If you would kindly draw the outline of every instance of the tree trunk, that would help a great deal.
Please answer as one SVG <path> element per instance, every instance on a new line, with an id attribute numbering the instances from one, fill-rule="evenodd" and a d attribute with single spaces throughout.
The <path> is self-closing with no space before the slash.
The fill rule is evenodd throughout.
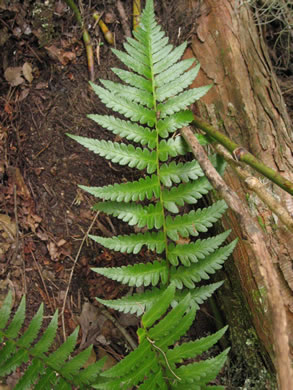
<path id="1" fill-rule="evenodd" d="M 191 47 L 186 53 L 187 57 L 195 56 L 201 65 L 201 71 L 195 82 L 193 87 L 214 83 L 213 87 L 199 103 L 195 109 L 198 116 L 204 119 L 214 127 L 245 148 L 268 166 L 276 170 L 289 180 L 293 181 L 293 160 L 291 150 L 293 135 L 290 129 L 290 120 L 268 56 L 267 50 L 247 5 L 233 0 L 206 0 L 202 5 Z M 293 249 L 293 240 L 292 235 L 257 197 L 249 191 L 244 182 L 239 179 L 232 169 L 228 168 L 224 178 L 226 182 L 250 208 L 252 218 L 256 219 L 265 236 L 266 245 L 277 274 L 283 300 L 279 305 L 284 304 L 288 326 L 287 329 L 291 352 L 293 347 L 293 271 L 292 267 Z M 234 261 L 239 277 L 241 288 L 249 307 L 257 334 L 275 365 L 275 356 L 276 336 L 272 330 L 272 322 L 277 320 L 270 318 L 267 287 L 252 248 L 245 239 L 245 235 L 234 214 L 230 211 L 224 223 L 225 228 L 232 227 L 234 236 L 239 237 L 239 243 L 234 253 Z M 265 178 L 260 178 L 263 184 L 284 206 L 291 196 Z M 256 172 L 251 172 L 251 176 L 257 176 Z"/>

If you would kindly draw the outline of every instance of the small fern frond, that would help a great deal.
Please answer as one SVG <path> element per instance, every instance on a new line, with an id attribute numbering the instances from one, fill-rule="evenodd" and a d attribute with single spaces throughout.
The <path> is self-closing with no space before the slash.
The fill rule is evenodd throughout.
<path id="1" fill-rule="evenodd" d="M 162 315 L 166 312 L 171 303 L 174 298 L 175 292 L 175 286 L 174 284 L 170 284 L 160 296 L 159 299 L 156 299 L 153 304 L 151 308 L 143 315 L 141 320 L 143 327 L 148 328 L 152 326 L 156 321 L 160 319 Z M 165 319 L 161 321 L 158 325 L 156 325 L 155 329 L 159 326 L 163 327 L 163 321 L 166 321 L 166 316 Z M 155 337 L 155 335 L 152 336 L 150 332 L 151 337 Z M 153 332 L 155 332 L 154 329 Z"/>
<path id="2" fill-rule="evenodd" d="M 153 173 L 156 169 L 156 164 L 155 153 L 150 151 L 147 149 L 136 148 L 132 145 L 126 145 L 126 144 L 102 140 L 102 141 L 91 139 L 84 137 L 69 135 L 72 138 L 95 153 L 123 166 L 127 165 L 131 167 L 135 167 L 141 170 L 147 168 L 147 173 Z"/>
<path id="3" fill-rule="evenodd" d="M 122 100 L 120 95 L 113 94 L 108 90 L 91 83 L 92 88 L 106 106 L 114 110 L 128 118 L 132 121 L 141 123 L 142 124 L 147 124 L 152 127 L 156 120 L 154 111 L 125 98 Z"/>
<path id="4" fill-rule="evenodd" d="M 171 239 L 175 241 L 179 240 L 179 234 L 183 237 L 188 237 L 189 235 L 196 236 L 201 232 L 206 232 L 211 225 L 214 223 L 221 217 L 227 208 L 226 202 L 222 201 L 215 202 L 212 206 L 202 209 L 193 210 L 189 213 L 182 216 L 176 216 L 174 219 L 167 215 L 166 222 L 166 230 L 168 235 Z"/>
<path id="5" fill-rule="evenodd" d="M 177 79 L 189 69 L 194 63 L 194 58 L 190 58 L 181 61 L 171 66 L 166 70 L 157 75 L 156 79 L 156 83 L 158 87 L 161 87 L 172 82 L 173 81 Z"/>
<path id="6" fill-rule="evenodd" d="M 103 211 L 108 214 L 116 217 L 126 222 L 131 226 L 136 225 L 140 228 L 147 226 L 148 229 L 154 229 L 152 228 L 160 229 L 163 224 L 162 207 L 161 203 L 154 204 L 150 204 L 147 206 L 143 206 L 132 203 L 107 202 L 97 203 L 94 207 L 95 210 Z"/>
<path id="7" fill-rule="evenodd" d="M 160 192 L 159 184 L 158 179 L 156 175 L 152 175 L 145 178 L 138 179 L 140 180 L 127 183 L 117 184 L 101 187 L 95 187 L 79 186 L 79 187 L 98 198 L 120 202 L 125 202 L 141 200 L 147 199 L 150 200 L 153 196 L 158 197 Z"/>
<path id="8" fill-rule="evenodd" d="M 168 269 L 165 261 L 155 261 L 152 263 L 144 263 L 125 266 L 120 267 L 104 268 L 92 268 L 93 271 L 105 276 L 109 278 L 130 286 L 134 286 L 138 287 L 143 286 L 148 286 L 150 285 L 155 286 L 161 281 L 164 285 L 167 281 L 168 275 Z"/>
<path id="9" fill-rule="evenodd" d="M 169 134 L 175 132 L 176 130 L 188 125 L 193 119 L 193 114 L 188 110 L 183 110 L 185 111 L 180 111 L 174 114 L 159 120 L 157 123 L 157 130 L 159 135 L 163 138 L 168 138 Z"/>
<path id="10" fill-rule="evenodd" d="M 159 233 L 151 232 L 147 232 L 145 233 L 133 234 L 121 236 L 122 235 L 109 238 L 102 237 L 89 235 L 90 238 L 107 248 L 117 251 L 137 254 L 141 249 L 143 245 L 146 245 L 148 249 L 155 251 L 160 254 L 164 251 L 165 247 L 165 242 L 163 232 L 157 232 Z"/>
<path id="11" fill-rule="evenodd" d="M 111 116 L 101 115 L 88 115 L 88 117 L 103 127 L 113 132 L 113 133 L 132 141 L 138 142 L 142 145 L 148 145 L 149 148 L 152 149 L 156 146 L 156 132 L 147 128 L 134 123 Z"/>
<path id="12" fill-rule="evenodd" d="M 200 67 L 199 63 L 197 66 L 188 71 L 183 73 L 183 74 L 173 81 L 163 85 L 157 88 L 156 93 L 158 102 L 162 102 L 166 100 L 166 99 L 176 95 L 180 92 L 181 92 L 191 84 L 197 75 Z"/>
<path id="13" fill-rule="evenodd" d="M 55 352 L 47 353 L 53 342 L 56 335 L 58 320 L 58 312 L 55 313 L 47 329 L 39 339 L 35 345 L 33 345 L 39 333 L 43 319 L 43 305 L 41 305 L 36 315 L 34 316 L 26 330 L 20 335 L 21 328 L 23 325 L 25 317 L 25 297 L 23 297 L 19 306 L 9 325 L 5 328 L 6 323 L 0 331 L 0 335 L 2 343 L 0 347 L 0 376 L 1 378 L 25 364 L 22 369 L 24 373 L 13 389 L 25 389 L 29 388 L 33 385 L 34 389 L 54 388 L 55 389 L 71 389 L 73 384 L 78 385 L 84 388 L 98 380 L 99 375 L 104 362 L 94 366 L 94 373 L 82 368 L 89 356 L 91 347 L 70 359 L 70 356 L 76 345 L 79 328 L 77 328 Z M 9 319 L 11 312 L 11 291 L 7 297 L 0 311 L 0 318 Z"/>
<path id="14" fill-rule="evenodd" d="M 214 274 L 216 270 L 221 269 L 224 262 L 229 256 L 233 251 L 236 245 L 237 240 L 235 240 L 229 244 L 225 246 L 220 248 L 204 258 L 204 259 L 197 263 L 193 264 L 189 267 L 180 266 L 171 270 L 171 274 L 170 281 L 175 283 L 178 289 L 182 289 L 184 286 L 190 289 L 195 287 L 195 282 L 199 282 L 201 279 L 205 280 L 209 279 L 209 274 Z"/>
<path id="15" fill-rule="evenodd" d="M 215 333 L 197 340 L 181 344 L 181 345 L 177 346 L 173 349 L 168 351 L 166 355 L 170 364 L 181 363 L 185 359 L 194 358 L 210 348 L 217 343 L 227 330 L 229 328 L 226 326 Z"/>
<path id="16" fill-rule="evenodd" d="M 151 290 L 147 290 L 143 293 L 137 293 L 132 295 L 128 295 L 116 300 L 107 300 L 96 298 L 99 302 L 109 307 L 124 313 L 136 314 L 137 316 L 141 316 L 146 310 L 150 309 L 153 303 L 162 293 L 163 289 L 153 288 Z"/>
<path id="17" fill-rule="evenodd" d="M 192 263 L 198 262 L 200 259 L 204 259 L 207 255 L 211 253 L 221 245 L 227 238 L 231 231 L 230 230 L 215 236 L 203 240 L 199 239 L 194 242 L 187 244 L 183 245 L 179 244 L 175 246 L 172 242 L 168 247 L 168 259 L 172 265 L 177 266 L 180 260 L 183 265 L 188 266 Z"/>
<path id="18" fill-rule="evenodd" d="M 194 101 L 198 100 L 208 92 L 212 85 L 203 86 L 198 88 L 194 88 L 186 91 L 174 97 L 169 98 L 166 102 L 158 104 L 158 109 L 160 112 L 162 118 L 166 117 L 167 115 L 171 115 L 182 110 L 185 110 L 190 104 L 194 103 Z"/>
<path id="19" fill-rule="evenodd" d="M 176 385 L 176 389 L 184 389 L 197 388 L 194 386 L 201 386 L 215 379 L 218 374 L 222 368 L 226 360 L 229 349 L 229 347 L 217 356 L 208 360 L 202 361 L 187 365 L 182 365 L 177 369 L 174 370 L 179 377 L 184 378 L 181 382 Z M 198 388 L 201 389 L 201 387 Z"/>
<path id="20" fill-rule="evenodd" d="M 198 163 L 195 160 L 187 163 L 179 163 L 177 165 L 174 161 L 169 164 L 162 164 L 160 171 L 160 179 L 163 185 L 170 187 L 173 183 L 177 184 L 181 182 L 181 181 L 188 182 L 191 180 L 195 180 L 204 175 Z"/>
<path id="21" fill-rule="evenodd" d="M 202 198 L 203 195 L 208 193 L 212 189 L 211 185 L 206 177 L 201 178 L 196 180 L 185 184 L 185 183 L 181 184 L 177 187 L 174 187 L 170 190 L 164 189 L 162 192 L 162 196 L 164 204 L 164 207 L 168 210 L 173 213 L 178 213 L 179 211 L 177 206 L 184 206 L 184 203 L 191 204 L 197 204 L 198 199 Z"/>

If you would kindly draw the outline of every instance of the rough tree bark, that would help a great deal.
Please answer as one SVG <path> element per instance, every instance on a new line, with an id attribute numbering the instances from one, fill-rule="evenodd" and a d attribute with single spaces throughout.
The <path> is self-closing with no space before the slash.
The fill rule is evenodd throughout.
<path id="1" fill-rule="evenodd" d="M 197 23 L 196 33 L 193 35 L 191 48 L 187 51 L 186 56 L 195 56 L 201 65 L 201 71 L 194 84 L 195 87 L 210 83 L 215 85 L 195 108 L 196 114 L 252 153 L 267 165 L 276 170 L 293 182 L 293 158 L 291 149 L 293 136 L 285 104 L 276 80 L 266 48 L 247 4 L 233 0 L 207 0 L 201 3 L 201 11 Z M 285 306 L 288 328 L 288 334 L 291 350 L 291 359 L 293 350 L 293 236 L 271 212 L 245 185 L 229 167 L 224 177 L 226 182 L 251 209 L 251 218 L 255 218 L 264 234 L 271 261 L 277 272 L 283 302 L 278 303 Z M 268 296 L 262 275 L 252 247 L 245 239 L 245 234 L 233 212 L 229 212 L 224 227 L 232 227 L 234 235 L 239 237 L 239 243 L 234 253 L 234 260 L 240 279 L 242 290 L 250 309 L 256 331 L 272 360 L 275 364 L 275 336 L 272 331 L 272 320 L 268 309 Z M 291 196 L 262 177 L 262 184 L 284 205 Z M 192 4 L 198 7 L 198 1 Z M 259 175 L 251 171 L 252 176 Z"/>

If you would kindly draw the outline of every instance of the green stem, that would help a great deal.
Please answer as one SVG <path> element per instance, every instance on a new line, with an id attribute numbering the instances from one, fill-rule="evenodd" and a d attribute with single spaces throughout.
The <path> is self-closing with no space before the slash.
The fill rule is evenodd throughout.
<path id="1" fill-rule="evenodd" d="M 238 160 L 244 162 L 269 179 L 291 195 L 293 195 L 293 183 L 286 179 L 282 176 L 276 171 L 269 167 L 264 164 L 250 153 L 246 150 L 217 130 L 205 122 L 194 116 L 193 124 L 198 128 L 202 130 L 222 145 L 235 157 L 236 152 Z"/>
<path id="2" fill-rule="evenodd" d="M 85 44 L 87 57 L 88 67 L 91 82 L 92 81 L 94 81 L 94 61 L 93 48 L 92 48 L 90 36 L 87 30 L 84 26 L 83 20 L 80 12 L 74 1 L 75 0 L 65 0 L 65 1 L 70 8 L 71 8 L 75 15 L 76 19 L 78 23 L 81 27 L 83 31 L 83 35 L 82 33 L 84 44 Z"/>

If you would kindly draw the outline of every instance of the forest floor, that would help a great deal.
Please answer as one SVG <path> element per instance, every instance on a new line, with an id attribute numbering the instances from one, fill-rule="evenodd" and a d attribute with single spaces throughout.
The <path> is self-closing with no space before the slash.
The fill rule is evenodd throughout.
<path id="1" fill-rule="evenodd" d="M 97 186 L 132 180 L 140 176 L 135 170 L 110 163 L 77 144 L 65 134 L 69 133 L 103 139 L 115 139 L 86 116 L 91 113 L 107 114 L 107 110 L 89 86 L 85 50 L 75 18 L 66 5 L 60 1 L 10 1 L 9 6 L 0 1 L 0 63 L 3 71 L 0 75 L 0 305 L 9 288 L 14 291 L 15 307 L 26 293 L 27 305 L 27 318 L 31 319 L 42 301 L 46 304 L 45 314 L 49 318 L 58 308 L 60 313 L 58 344 L 80 324 L 81 330 L 78 342 L 81 348 L 92 342 L 96 345 L 97 358 L 108 353 L 116 360 L 122 359 L 128 349 L 122 335 L 108 318 L 103 315 L 95 297 L 114 299 L 128 292 L 126 288 L 91 271 L 91 267 L 118 266 L 140 261 L 148 254 L 144 250 L 136 257 L 109 251 L 87 239 L 87 233 L 110 236 L 127 232 L 127 227 L 116 219 L 92 211 L 95 198 L 77 188 L 79 184 Z M 192 18 L 169 9 L 169 15 L 162 5 L 157 10 L 159 19 L 172 43 L 176 45 L 189 38 L 188 34 L 193 28 Z M 97 27 L 92 27 L 90 31 L 94 44 L 99 50 L 95 65 L 96 79 L 113 79 L 112 67 L 120 65 Z M 105 12 L 104 16 L 115 35 L 115 45 L 120 50 L 125 39 L 114 1 L 105 1 L 103 7 L 100 1 L 93 0 L 90 7 L 84 9 L 84 19 L 90 23 L 93 10 Z M 195 338 L 214 330 L 215 326 L 211 315 L 205 307 L 199 314 L 198 328 L 192 331 Z M 110 312 L 134 339 L 138 320 L 133 316 Z M 281 82 L 285 87 L 288 108 L 293 109 L 293 90 L 288 85 L 287 75 L 283 75 Z M 124 1 L 126 14 L 131 16 L 131 1 Z M 12 385 L 15 380 L 15 376 L 9 381 Z M 184 19 L 184 27 L 178 35 Z M 11 69 L 10 73 L 4 72 L 7 68 Z"/>

